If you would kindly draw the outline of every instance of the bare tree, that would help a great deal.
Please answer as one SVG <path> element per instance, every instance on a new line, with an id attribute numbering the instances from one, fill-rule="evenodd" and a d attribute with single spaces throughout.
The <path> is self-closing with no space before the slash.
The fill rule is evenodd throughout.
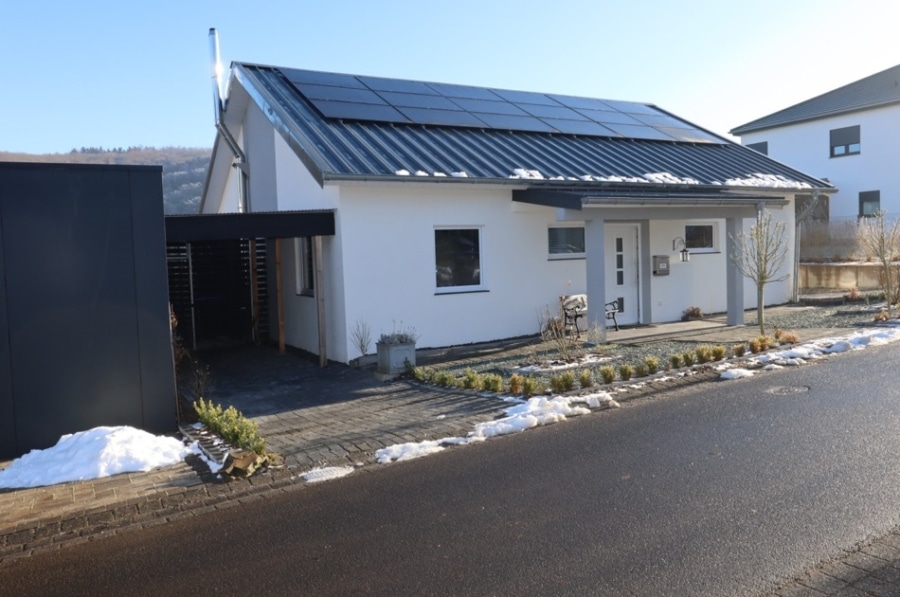
<path id="1" fill-rule="evenodd" d="M 733 239 L 738 245 L 740 249 L 732 260 L 742 275 L 753 280 L 757 289 L 757 317 L 761 336 L 765 334 L 764 303 L 764 288 L 766 284 L 783 280 L 788 277 L 787 271 L 781 274 L 788 250 L 788 245 L 785 235 L 785 223 L 778 221 L 773 221 L 769 213 L 759 215 L 755 225 L 746 233 L 742 233 Z"/>
<path id="2" fill-rule="evenodd" d="M 900 248 L 900 219 L 888 221 L 886 212 L 878 211 L 871 217 L 863 218 L 859 223 L 857 236 L 861 249 L 880 262 L 882 269 L 880 278 L 888 308 L 888 316 L 893 317 L 893 305 L 898 299 L 898 286 L 900 286 L 900 280 L 893 264 L 893 258 Z"/>

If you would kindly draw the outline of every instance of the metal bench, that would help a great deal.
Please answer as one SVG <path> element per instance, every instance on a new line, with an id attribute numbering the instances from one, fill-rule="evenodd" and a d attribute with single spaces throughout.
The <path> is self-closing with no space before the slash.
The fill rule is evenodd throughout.
<path id="1" fill-rule="evenodd" d="M 578 326 L 578 319 L 582 317 L 586 316 L 588 308 L 587 294 L 578 294 L 560 297 L 561 306 L 564 316 L 564 323 L 567 329 L 571 325 L 575 330 L 576 334 L 580 335 L 580 330 Z M 618 300 L 609 302 L 604 305 L 605 318 L 612 321 L 616 331 L 619 331 L 619 326 L 615 315 L 620 312 Z"/>

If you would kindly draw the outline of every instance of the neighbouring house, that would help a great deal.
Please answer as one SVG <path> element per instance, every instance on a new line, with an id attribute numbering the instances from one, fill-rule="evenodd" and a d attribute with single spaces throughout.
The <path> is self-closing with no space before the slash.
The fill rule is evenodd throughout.
<path id="1" fill-rule="evenodd" d="M 364 324 L 374 335 L 414 327 L 421 347 L 447 346 L 536 334 L 542 313 L 557 311 L 560 295 L 588 294 L 587 324 L 605 325 L 603 303 L 616 301 L 620 326 L 680 320 L 687 307 L 699 307 L 704 313 L 727 312 L 730 324 L 742 324 L 744 308 L 755 307 L 755 286 L 742 278 L 730 260 L 736 249 L 732 239 L 766 211 L 793 231 L 795 195 L 833 192 L 833 186 L 692 124 L 652 104 L 321 72 L 234 62 L 225 94 L 215 85 L 218 133 L 200 210 L 205 214 L 282 213 L 295 217 L 325 211 L 334 216 L 332 233 L 275 240 L 268 249 L 274 305 L 269 311 L 273 338 L 326 358 L 345 363 L 360 355 L 351 337 Z M 789 301 L 792 279 L 767 286 L 767 303 Z"/>
<path id="2" fill-rule="evenodd" d="M 740 137 L 742 144 L 770 157 L 827 180 L 839 190 L 815 209 L 819 219 L 869 216 L 881 209 L 895 214 L 900 208 L 900 182 L 893 171 L 900 151 L 900 65 L 898 65 L 735 128 L 730 133 Z"/>

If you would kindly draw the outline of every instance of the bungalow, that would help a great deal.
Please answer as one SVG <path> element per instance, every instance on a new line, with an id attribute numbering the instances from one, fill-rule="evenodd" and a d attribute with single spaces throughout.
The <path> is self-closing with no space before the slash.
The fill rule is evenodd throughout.
<path id="1" fill-rule="evenodd" d="M 689 306 L 708 312 L 727 312 L 730 324 L 742 324 L 744 308 L 755 306 L 755 286 L 742 278 L 730 260 L 736 249 L 733 237 L 753 224 L 763 210 L 794 231 L 794 194 L 832 193 L 832 186 L 697 126 L 651 104 L 312 71 L 233 62 L 226 94 L 215 84 L 218 132 L 200 209 L 205 215 L 244 212 L 328 212 L 334 216 L 332 233 L 276 241 L 274 264 L 279 317 L 272 317 L 273 337 L 325 358 L 345 363 L 359 355 L 352 332 L 364 325 L 376 335 L 399 328 L 415 328 L 421 346 L 446 346 L 536 334 L 542 312 L 556 311 L 560 295 L 588 294 L 588 324 L 604 325 L 603 303 L 616 301 L 620 326 L 678 320 Z M 767 287 L 767 300 L 780 304 L 790 299 L 792 279 Z"/>
<path id="2" fill-rule="evenodd" d="M 739 136 L 742 144 L 773 158 L 825 177 L 840 190 L 816 209 L 818 219 L 869 217 L 880 209 L 895 213 L 900 209 L 900 186 L 893 169 L 898 154 L 896 141 L 900 132 L 900 64 L 734 128 L 730 133 Z"/>

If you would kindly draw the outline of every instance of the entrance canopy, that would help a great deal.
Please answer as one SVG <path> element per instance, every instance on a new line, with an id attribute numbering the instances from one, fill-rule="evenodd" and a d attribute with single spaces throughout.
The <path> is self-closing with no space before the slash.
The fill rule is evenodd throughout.
<path id="1" fill-rule="evenodd" d="M 247 213 L 188 215 L 165 216 L 166 239 L 169 242 L 185 242 L 255 238 L 288 238 L 330 236 L 335 235 L 334 210 L 316 210 L 314 211 L 287 211 L 263 213 L 259 212 Z"/>

